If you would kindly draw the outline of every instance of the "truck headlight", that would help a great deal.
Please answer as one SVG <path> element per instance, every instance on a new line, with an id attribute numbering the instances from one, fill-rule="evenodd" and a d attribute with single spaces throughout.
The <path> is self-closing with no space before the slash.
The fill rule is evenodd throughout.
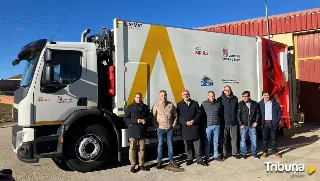
<path id="1" fill-rule="evenodd" d="M 16 141 L 16 149 L 17 149 L 22 145 L 25 133 L 24 131 L 19 131 L 21 132 L 17 132 Z"/>

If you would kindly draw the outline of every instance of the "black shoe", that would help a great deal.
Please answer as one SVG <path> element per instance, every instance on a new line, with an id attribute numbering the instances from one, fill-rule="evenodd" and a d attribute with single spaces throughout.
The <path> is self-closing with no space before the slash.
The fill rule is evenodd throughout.
<path id="1" fill-rule="evenodd" d="M 246 155 L 242 155 L 241 158 L 242 159 L 246 159 Z"/>
<path id="2" fill-rule="evenodd" d="M 132 166 L 130 169 L 131 174 L 132 173 L 135 173 L 136 172 L 135 167 L 136 166 Z"/>
<path id="3" fill-rule="evenodd" d="M 220 157 L 219 155 L 218 157 L 213 159 L 216 161 L 222 162 L 226 159 Z"/>
<path id="4" fill-rule="evenodd" d="M 186 165 L 188 166 L 194 163 L 193 162 L 192 160 L 188 160 L 187 162 L 186 160 Z"/>
<path id="5" fill-rule="evenodd" d="M 198 161 L 197 164 L 200 165 L 204 166 L 208 166 L 209 164 L 204 162 L 201 160 L 202 161 Z"/>
<path id="6" fill-rule="evenodd" d="M 143 166 L 139 166 L 140 170 L 145 171 L 149 171 L 150 169 L 149 168 L 142 165 Z"/>
<path id="7" fill-rule="evenodd" d="M 162 164 L 159 162 L 158 161 L 156 168 L 157 169 L 161 169 L 162 168 Z"/>
<path id="8" fill-rule="evenodd" d="M 222 161 L 225 161 L 227 158 L 227 156 L 223 156 L 222 159 Z"/>
<path id="9" fill-rule="evenodd" d="M 236 159 L 239 159 L 239 156 L 238 155 L 234 155 L 232 156 Z"/>
<path id="10" fill-rule="evenodd" d="M 256 155 L 253 155 L 254 159 L 258 159 L 260 158 Z"/>
<path id="11" fill-rule="evenodd" d="M 205 159 L 207 160 L 204 160 L 205 165 L 206 164 L 209 164 L 209 160 Z"/>

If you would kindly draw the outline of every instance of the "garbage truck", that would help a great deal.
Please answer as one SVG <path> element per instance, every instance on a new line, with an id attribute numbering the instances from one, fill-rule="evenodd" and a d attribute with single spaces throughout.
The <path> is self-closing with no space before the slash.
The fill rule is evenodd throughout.
<path id="1" fill-rule="evenodd" d="M 134 102 L 134 94 L 140 91 L 143 95 L 143 102 L 151 108 L 159 99 L 159 90 L 166 90 L 168 94 L 168 99 L 175 104 L 182 100 L 182 94 L 183 90 L 189 90 L 192 98 L 200 103 L 207 99 L 207 92 L 213 90 L 219 96 L 225 85 L 231 85 L 234 95 L 241 97 L 241 93 L 246 90 L 250 91 L 252 100 L 261 101 L 261 92 L 266 89 L 279 101 L 283 114 L 281 124 L 283 128 L 290 128 L 292 111 L 289 79 L 284 78 L 284 74 L 289 71 L 288 64 L 288 50 L 286 45 L 263 38 L 220 33 L 125 20 L 116 18 L 113 22 L 113 27 L 109 29 L 103 26 L 97 34 L 89 35 L 90 29 L 83 31 L 80 42 L 64 42 L 40 39 L 27 44 L 23 47 L 11 64 L 16 65 L 22 61 L 26 62 L 19 89 L 15 90 L 12 116 L 16 123 L 12 128 L 12 147 L 19 160 L 28 163 L 36 163 L 42 158 L 51 158 L 58 167 L 64 169 L 70 169 L 81 172 L 87 172 L 100 169 L 111 163 L 112 158 L 121 161 L 121 154 L 128 150 L 129 143 L 127 133 L 127 126 L 124 120 L 126 106 Z M 146 144 L 152 144 L 157 143 L 157 136 L 154 127 L 149 127 L 147 136 Z M 174 141 L 181 141 L 181 134 L 180 125 L 176 125 L 174 133 Z"/>

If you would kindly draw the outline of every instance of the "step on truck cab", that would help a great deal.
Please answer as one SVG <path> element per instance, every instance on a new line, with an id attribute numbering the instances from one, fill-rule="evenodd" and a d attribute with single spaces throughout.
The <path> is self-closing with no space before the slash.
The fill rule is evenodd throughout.
<path id="1" fill-rule="evenodd" d="M 262 90 L 266 89 L 276 96 L 283 109 L 283 122 L 286 127 L 290 127 L 289 87 L 285 86 L 287 81 L 283 79 L 281 65 L 286 63 L 286 45 L 270 41 L 262 38 L 227 34 L 144 23 L 115 19 L 113 23 L 113 29 L 108 30 L 104 26 L 100 33 L 89 36 L 90 28 L 82 33 L 80 42 L 57 42 L 41 39 L 30 43 L 23 47 L 12 64 L 15 65 L 22 61 L 26 62 L 20 87 L 15 93 L 12 115 L 16 123 L 12 129 L 12 147 L 20 161 L 30 163 L 39 162 L 39 158 L 52 158 L 59 168 L 86 172 L 100 169 L 109 164 L 112 158 L 116 158 L 121 162 L 121 154 L 129 145 L 124 118 L 126 106 L 132 103 L 136 92 L 141 92 L 144 97 L 144 103 L 151 108 L 158 100 L 158 94 L 161 89 L 167 90 L 169 100 L 175 104 L 182 100 L 181 92 L 188 88 L 192 98 L 200 103 L 207 99 L 207 91 L 214 90 L 219 97 L 224 85 L 230 85 L 235 95 L 239 97 L 244 90 L 250 90 L 253 100 L 260 101 Z M 158 143 L 154 126 L 148 129 L 147 144 Z M 174 140 L 178 142 L 181 138 L 179 123 L 174 131 Z"/>

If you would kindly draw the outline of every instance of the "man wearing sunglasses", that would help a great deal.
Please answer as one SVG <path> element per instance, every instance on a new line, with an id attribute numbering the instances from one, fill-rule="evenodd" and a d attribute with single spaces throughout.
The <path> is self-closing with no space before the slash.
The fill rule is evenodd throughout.
<path id="1" fill-rule="evenodd" d="M 259 104 L 255 101 L 250 98 L 250 92 L 245 90 L 242 94 L 242 101 L 239 102 L 239 106 L 237 114 L 238 122 L 238 123 L 240 127 L 240 134 L 241 138 L 240 145 L 240 150 L 242 155 L 241 159 L 246 159 L 247 152 L 246 144 L 246 140 L 248 133 L 250 138 L 251 144 L 251 150 L 252 156 L 256 159 L 258 159 L 257 154 L 257 144 L 256 127 L 258 124 L 260 117 L 260 115 Z"/>

